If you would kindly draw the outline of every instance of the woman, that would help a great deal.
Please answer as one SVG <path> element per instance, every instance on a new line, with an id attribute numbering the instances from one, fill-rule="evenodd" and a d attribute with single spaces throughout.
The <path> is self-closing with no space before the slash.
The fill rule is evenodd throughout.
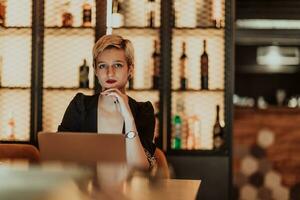
<path id="1" fill-rule="evenodd" d="M 129 165 L 141 167 L 151 167 L 155 163 L 154 154 L 156 148 L 152 141 L 153 141 L 155 121 L 154 110 L 150 102 L 138 102 L 126 95 L 126 85 L 129 79 L 132 78 L 134 65 L 134 52 L 132 44 L 129 40 L 125 39 L 117 35 L 105 35 L 98 40 L 94 46 L 93 51 L 93 64 L 94 72 L 101 86 L 102 90 L 101 94 L 96 94 L 92 96 L 87 96 L 81 93 L 77 94 L 70 103 L 65 113 L 62 121 L 58 128 L 58 131 L 89 132 L 104 133 L 123 133 L 126 141 L 126 151 L 127 161 Z"/>

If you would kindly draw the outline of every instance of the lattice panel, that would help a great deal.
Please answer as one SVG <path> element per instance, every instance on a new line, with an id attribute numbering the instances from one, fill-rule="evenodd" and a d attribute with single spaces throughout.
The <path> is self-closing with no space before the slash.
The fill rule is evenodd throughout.
<path id="1" fill-rule="evenodd" d="M 113 34 L 118 34 L 125 38 L 130 40 L 133 44 L 135 52 L 135 64 L 133 81 L 133 85 L 134 89 L 148 89 L 152 87 L 153 64 L 151 66 L 151 57 L 154 50 L 154 40 L 157 40 L 158 44 L 159 44 L 159 32 L 156 30 L 148 30 L 148 31 L 141 29 L 117 29 L 113 30 Z"/>
<path id="2" fill-rule="evenodd" d="M 223 122 L 224 120 L 224 106 L 223 108 L 224 102 L 224 92 L 205 92 L 201 93 L 193 92 L 173 92 L 172 101 L 173 101 L 172 106 L 172 112 L 173 114 L 177 113 L 176 106 L 178 102 L 182 103 L 184 106 L 184 116 L 181 116 L 183 120 L 183 126 L 186 127 L 188 119 L 195 116 L 200 120 L 200 127 L 198 133 L 196 135 L 196 139 L 195 143 L 196 145 L 196 149 L 212 149 L 213 126 L 215 122 L 216 118 L 216 105 L 220 105 L 220 121 Z M 185 149 L 187 141 L 186 140 L 187 134 L 186 136 L 187 130 L 183 127 L 182 136 L 181 134 L 182 140 L 182 148 Z M 172 131 L 172 137 L 174 137 L 174 131 Z"/>
<path id="3" fill-rule="evenodd" d="M 67 107 L 71 101 L 78 92 L 81 92 L 87 95 L 91 95 L 93 94 L 93 90 L 82 89 L 80 90 L 44 90 L 43 109 L 43 131 L 47 131 L 56 132 L 59 124 L 61 123 L 62 119 Z"/>
<path id="4" fill-rule="evenodd" d="M 29 87 L 30 85 L 31 77 L 30 79 L 31 73 L 31 29 L 17 29 L 13 28 L 7 29 L 0 29 L 0 77 L 1 75 L 0 84 L 1 86 L 10 87 Z"/>
<path id="5" fill-rule="evenodd" d="M 190 28 L 198 27 L 210 27 L 215 26 L 215 22 L 217 18 L 218 23 L 222 24 L 223 27 L 224 25 L 225 7 L 225 1 L 223 0 L 174 0 L 175 27 L 192 27 Z"/>
<path id="6" fill-rule="evenodd" d="M 94 28 L 95 24 L 96 14 L 95 1 L 93 0 L 45 0 L 45 26 L 50 27 L 61 27 L 62 25 L 62 16 L 65 11 L 67 11 L 71 13 L 73 17 L 73 27 L 81 27 L 83 23 L 82 16 L 82 8 L 84 3 L 86 2 L 90 4 L 91 5 L 92 15 L 92 25 Z"/>
<path id="7" fill-rule="evenodd" d="M 30 134 L 30 90 L 18 89 L 1 89 L 0 92 L 0 140 L 20 140 L 25 141 L 29 140 Z"/>
<path id="8" fill-rule="evenodd" d="M 79 66 L 83 64 L 83 59 L 87 59 L 87 63 L 89 66 L 90 71 L 89 74 L 89 88 L 93 87 L 93 82 L 94 77 L 92 65 L 92 50 L 94 42 L 94 30 L 90 29 L 75 29 L 47 29 L 45 35 L 44 56 L 44 87 L 79 87 Z"/>
<path id="9" fill-rule="evenodd" d="M 121 9 L 120 12 L 124 17 L 124 26 L 127 27 L 148 27 L 149 25 L 150 11 L 152 10 L 154 13 L 154 20 L 153 18 L 154 23 L 154 27 L 159 27 L 160 25 L 160 0 L 152 0 L 153 2 L 151 6 L 150 0 L 119 0 Z"/>
<path id="10" fill-rule="evenodd" d="M 31 26 L 32 16 L 32 1 L 30 0 L 6 0 L 5 22 L 5 26 L 10 27 L 27 27 Z"/>
<path id="11" fill-rule="evenodd" d="M 203 40 L 206 40 L 207 47 L 207 51 L 209 62 L 209 68 L 208 81 L 209 89 L 224 89 L 224 66 L 225 62 L 224 35 L 224 30 L 208 29 L 201 29 L 189 30 L 184 29 L 180 30 L 173 30 L 174 35 L 172 43 L 173 52 L 172 59 L 172 89 L 178 89 L 180 84 L 180 57 L 182 53 L 182 42 L 186 42 L 187 65 L 186 65 L 187 89 L 200 89 L 201 84 L 200 79 L 201 70 L 200 63 L 200 58 L 203 51 Z"/>
<path id="12" fill-rule="evenodd" d="M 6 0 L 1 2 L 4 6 L 4 22 L 0 26 L 0 140 L 21 141 L 28 141 L 30 137 L 30 100 L 31 70 L 31 36 L 32 2 L 29 0 Z M 24 89 L 19 89 L 16 87 L 21 87 Z"/>

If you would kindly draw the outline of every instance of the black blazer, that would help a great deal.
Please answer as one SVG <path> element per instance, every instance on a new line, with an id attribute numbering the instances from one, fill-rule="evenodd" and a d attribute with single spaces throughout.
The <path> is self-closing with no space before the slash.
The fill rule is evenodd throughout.
<path id="1" fill-rule="evenodd" d="M 81 93 L 77 93 L 67 108 L 62 121 L 58 127 L 58 131 L 84 132 L 93 132 L 97 133 L 97 117 L 98 101 L 99 93 L 91 96 L 88 96 Z M 135 121 L 136 126 L 142 146 L 148 151 L 151 156 L 153 156 L 156 148 L 153 142 L 155 121 L 154 110 L 152 105 L 149 101 L 145 102 L 138 102 L 133 99 L 129 96 L 129 105 Z"/>

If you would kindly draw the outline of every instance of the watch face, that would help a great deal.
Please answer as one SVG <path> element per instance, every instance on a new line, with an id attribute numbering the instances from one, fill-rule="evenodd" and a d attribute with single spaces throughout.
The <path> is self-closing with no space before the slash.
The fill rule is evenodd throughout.
<path id="1" fill-rule="evenodd" d="M 126 136 L 126 137 L 130 139 L 135 137 L 136 133 L 133 131 L 131 131 L 127 133 Z"/>

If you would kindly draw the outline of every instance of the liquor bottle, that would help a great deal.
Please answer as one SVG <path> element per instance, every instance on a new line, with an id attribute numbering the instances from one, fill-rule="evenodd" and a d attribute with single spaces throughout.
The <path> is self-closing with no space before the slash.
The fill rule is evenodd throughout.
<path id="1" fill-rule="evenodd" d="M 0 26 L 5 26 L 5 12 L 6 8 L 4 0 L 0 0 Z"/>
<path id="2" fill-rule="evenodd" d="M 186 84 L 187 80 L 186 79 L 186 63 L 187 59 L 186 50 L 186 44 L 184 41 L 182 44 L 182 53 L 180 57 L 180 90 L 186 90 L 187 85 Z"/>
<path id="3" fill-rule="evenodd" d="M 89 65 L 88 67 L 87 62 L 85 58 L 83 64 L 84 65 L 79 66 L 79 87 L 82 88 L 89 88 L 89 76 L 88 78 L 89 72 Z"/>
<path id="4" fill-rule="evenodd" d="M 206 40 L 203 40 L 203 52 L 201 56 L 201 89 L 206 90 L 208 90 L 208 55 L 206 51 Z"/>
<path id="5" fill-rule="evenodd" d="M 119 0 L 113 0 L 112 5 L 112 27 L 115 28 L 122 27 L 124 24 L 124 17 L 121 13 L 121 2 L 120 4 Z"/>
<path id="6" fill-rule="evenodd" d="M 148 14 L 148 27 L 151 28 L 155 27 L 155 0 L 148 0 L 148 5 L 149 3 L 148 7 L 149 7 L 148 11 L 149 9 Z"/>
<path id="7" fill-rule="evenodd" d="M 213 23 L 216 28 L 222 28 L 224 25 L 224 23 L 222 19 L 222 1 L 220 0 L 213 0 L 212 3 L 212 17 Z"/>
<path id="8" fill-rule="evenodd" d="M 188 116 L 187 122 L 188 120 L 188 125 L 186 139 L 186 145 L 187 149 L 191 150 L 192 149 L 196 149 L 200 147 L 200 120 L 198 116 L 197 115 L 193 115 L 189 117 Z"/>
<path id="9" fill-rule="evenodd" d="M 175 149 L 181 149 L 181 140 L 182 124 L 182 120 L 181 118 L 177 113 L 174 117 L 173 121 L 174 127 L 174 136 L 172 144 L 172 148 Z"/>
<path id="10" fill-rule="evenodd" d="M 73 25 L 73 16 L 71 12 L 69 11 L 70 7 L 70 1 L 67 1 L 67 2 L 63 4 L 62 22 L 62 27 L 72 27 Z"/>
<path id="11" fill-rule="evenodd" d="M 82 16 L 83 14 L 82 18 L 83 22 L 82 26 L 85 27 L 91 27 L 92 13 L 91 9 L 92 9 L 91 5 L 86 1 L 85 1 L 82 7 L 83 8 L 82 13 L 83 11 Z"/>
<path id="12" fill-rule="evenodd" d="M 220 107 L 218 104 L 216 107 L 216 120 L 213 129 L 213 148 L 216 149 L 221 149 L 223 148 L 225 144 L 224 135 L 224 130 L 220 123 L 220 119 L 219 115 L 220 111 Z"/>
<path id="13" fill-rule="evenodd" d="M 158 51 L 158 44 L 157 40 L 154 40 L 154 50 L 152 54 L 152 64 L 153 68 L 152 85 L 153 83 L 152 88 L 153 89 L 159 89 L 160 81 L 160 55 Z"/>
<path id="14" fill-rule="evenodd" d="M 172 143 L 172 148 L 175 149 L 180 149 L 184 148 L 185 144 L 184 142 L 185 136 L 184 132 L 185 130 L 185 124 L 186 124 L 184 120 L 185 120 L 184 106 L 184 102 L 182 99 L 178 99 L 176 102 L 176 113 L 173 118 L 173 129 L 174 133 Z"/>

